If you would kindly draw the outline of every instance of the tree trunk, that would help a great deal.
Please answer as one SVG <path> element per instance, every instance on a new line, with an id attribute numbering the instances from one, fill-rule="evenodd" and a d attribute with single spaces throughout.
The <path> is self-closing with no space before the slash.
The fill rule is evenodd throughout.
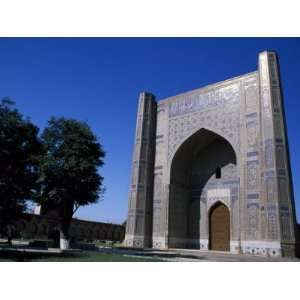
<path id="1" fill-rule="evenodd" d="M 13 239 L 12 229 L 11 225 L 7 225 L 6 232 L 7 230 L 7 238 L 8 244 L 11 248 L 12 244 L 12 237 Z"/>
<path id="2" fill-rule="evenodd" d="M 73 203 L 71 203 L 67 201 L 65 201 L 62 206 L 62 209 L 60 217 L 60 249 L 65 250 L 70 248 L 69 234 L 69 230 L 72 218 L 73 212 Z"/>
<path id="3" fill-rule="evenodd" d="M 70 248 L 69 237 L 68 228 L 67 228 L 64 226 L 63 225 L 60 229 L 60 249 L 65 250 Z"/>

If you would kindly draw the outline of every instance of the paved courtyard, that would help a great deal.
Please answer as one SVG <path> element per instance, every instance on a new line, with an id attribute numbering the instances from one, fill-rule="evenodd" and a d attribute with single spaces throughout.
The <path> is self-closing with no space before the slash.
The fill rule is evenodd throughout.
<path id="1" fill-rule="evenodd" d="M 281 258 L 234 254 L 228 252 L 214 251 L 205 251 L 186 249 L 171 249 L 167 250 L 139 249 L 112 247 L 98 247 L 98 250 L 91 251 L 76 249 L 72 249 L 65 251 L 55 248 L 44 249 L 23 247 L 14 245 L 14 247 L 0 247 L 0 261 L 83 261 L 98 262 L 102 261 L 121 262 L 202 262 L 300 262 L 300 259 L 288 257 Z"/>
<path id="2" fill-rule="evenodd" d="M 156 258 L 163 261 L 176 262 L 300 262 L 300 259 L 287 257 L 283 258 L 261 257 L 262 256 L 232 254 L 227 252 L 211 251 L 205 251 L 182 249 L 171 249 L 167 251 L 160 251 L 146 250 L 140 251 L 115 249 L 113 252 L 118 253 L 124 253 L 124 255 L 128 256 Z"/>

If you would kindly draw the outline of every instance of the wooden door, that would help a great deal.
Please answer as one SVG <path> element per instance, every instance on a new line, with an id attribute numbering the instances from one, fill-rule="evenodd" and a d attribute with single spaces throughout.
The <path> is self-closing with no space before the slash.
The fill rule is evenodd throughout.
<path id="1" fill-rule="evenodd" d="M 228 209 L 223 203 L 218 203 L 211 209 L 210 214 L 209 230 L 210 236 L 210 249 L 220 251 L 230 251 L 230 214 Z"/>

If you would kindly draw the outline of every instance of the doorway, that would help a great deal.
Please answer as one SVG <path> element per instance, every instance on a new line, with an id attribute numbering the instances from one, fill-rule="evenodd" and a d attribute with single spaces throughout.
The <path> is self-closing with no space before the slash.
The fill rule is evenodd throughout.
<path id="1" fill-rule="evenodd" d="M 210 211 L 209 220 L 209 228 L 210 246 L 210 250 L 223 251 L 230 251 L 230 216 L 229 209 L 222 203 L 219 202 L 213 206 Z"/>

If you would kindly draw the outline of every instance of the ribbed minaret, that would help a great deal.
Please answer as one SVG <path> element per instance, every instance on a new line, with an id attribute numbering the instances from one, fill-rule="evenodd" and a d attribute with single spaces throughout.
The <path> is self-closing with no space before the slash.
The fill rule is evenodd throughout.
<path id="1" fill-rule="evenodd" d="M 266 227 L 261 229 L 266 231 L 265 234 L 267 241 L 278 243 L 281 249 L 281 255 L 288 256 L 295 256 L 295 232 L 296 220 L 293 195 L 290 165 L 286 126 L 279 72 L 277 57 L 275 53 L 266 51 L 259 54 L 259 66 L 260 96 L 262 128 L 261 129 L 262 141 L 261 145 L 264 161 L 261 167 L 263 203 L 261 204 L 266 216 Z"/>
<path id="2" fill-rule="evenodd" d="M 156 117 L 157 108 L 157 104 L 155 100 L 155 96 L 146 92 L 141 92 L 139 99 L 138 112 L 137 116 L 135 140 L 132 164 L 128 214 L 126 230 L 125 243 L 126 246 L 142 248 L 151 247 L 152 233 L 152 217 L 153 195 L 154 164 L 155 154 Z"/>

